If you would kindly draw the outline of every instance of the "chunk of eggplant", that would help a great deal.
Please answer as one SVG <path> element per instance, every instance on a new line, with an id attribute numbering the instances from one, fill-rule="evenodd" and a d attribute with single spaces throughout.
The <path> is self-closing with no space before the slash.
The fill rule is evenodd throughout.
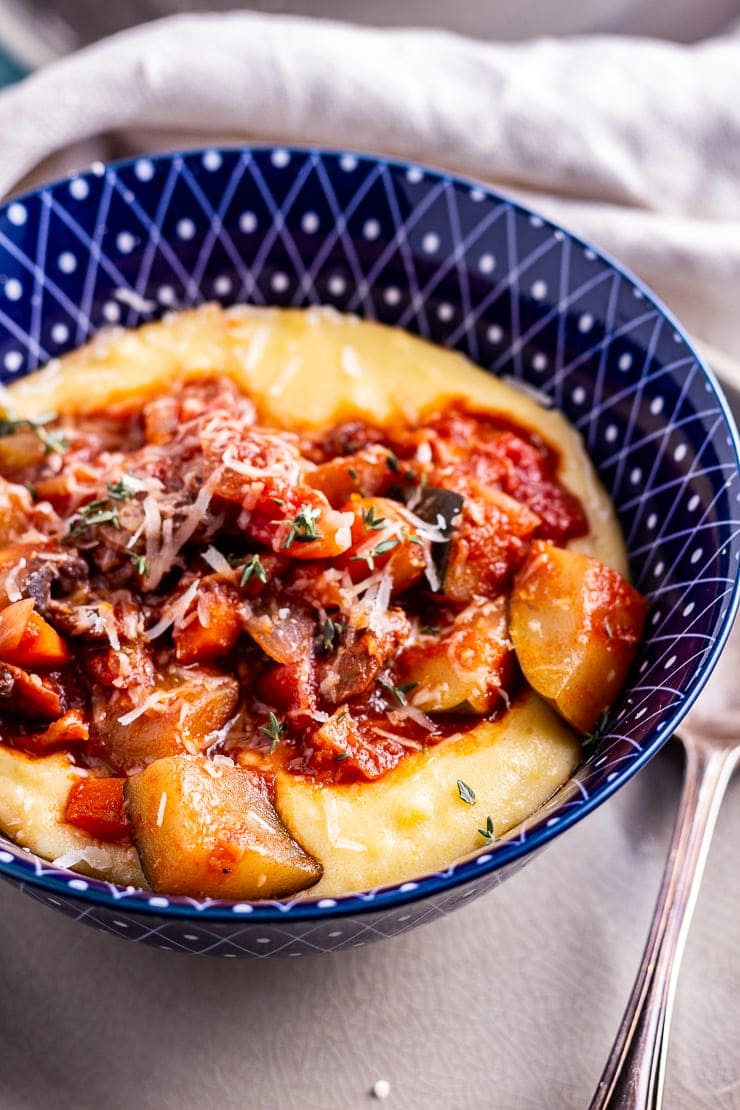
<path id="1" fill-rule="evenodd" d="M 216 766 L 202 756 L 178 755 L 158 760 L 126 781 L 125 794 L 134 837 L 144 873 L 154 890 L 199 898 L 252 899 L 279 898 L 297 893 L 319 881 L 323 868 L 292 838 L 249 773 L 237 767 Z"/>
<path id="2" fill-rule="evenodd" d="M 507 588 L 514 572 L 522 563 L 530 541 L 540 523 L 540 518 L 525 505 L 497 489 L 488 489 L 469 483 L 475 495 L 467 498 L 462 509 L 461 519 L 452 536 L 442 586 L 443 596 L 457 603 L 467 603 L 477 597 L 496 595 Z"/>
<path id="3" fill-rule="evenodd" d="M 399 661 L 400 684 L 415 683 L 415 688 L 410 696 L 411 703 L 427 712 L 491 713 L 507 697 L 513 676 L 513 659 L 508 634 L 506 604 L 503 596 L 493 600 L 472 602 L 457 616 L 449 629 L 432 637 L 425 637 L 406 650 Z"/>
<path id="4" fill-rule="evenodd" d="M 128 773 L 138 770 L 155 760 L 182 752 L 195 753 L 208 745 L 212 733 L 225 725 L 235 711 L 239 696 L 238 682 L 233 678 L 202 667 L 173 670 L 148 696 L 149 708 L 126 724 L 126 716 L 135 708 L 126 697 L 111 700 L 109 696 L 97 698 L 94 703 L 92 736 L 94 748 L 119 772 Z"/>
<path id="5" fill-rule="evenodd" d="M 536 540 L 516 578 L 510 602 L 510 635 L 523 673 L 529 684 L 577 729 L 586 734 L 594 729 L 603 711 L 611 705 L 627 677 L 642 636 L 647 607 L 646 599 L 617 573 L 592 557 Z"/>

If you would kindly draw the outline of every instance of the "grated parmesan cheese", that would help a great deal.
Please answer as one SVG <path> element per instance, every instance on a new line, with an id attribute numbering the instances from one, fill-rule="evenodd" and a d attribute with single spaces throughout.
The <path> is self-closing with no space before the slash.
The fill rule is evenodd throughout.
<path id="1" fill-rule="evenodd" d="M 151 710 L 159 712 L 162 711 L 162 703 L 171 700 L 176 691 L 168 691 L 160 690 L 155 691 L 146 698 L 137 706 L 129 712 L 117 718 L 119 724 L 125 727 L 132 723 L 145 713 Z"/>
<path id="2" fill-rule="evenodd" d="M 181 622 L 197 593 L 201 578 L 196 578 L 182 595 L 170 604 L 166 606 L 160 619 L 153 627 L 143 633 L 146 640 L 151 641 L 157 638 L 172 625 L 176 625 Z"/>
<path id="3" fill-rule="evenodd" d="M 188 541 L 202 521 L 210 503 L 215 488 L 221 478 L 221 470 L 218 468 L 213 471 L 200 490 L 176 532 L 172 533 L 172 520 L 168 518 L 163 522 L 154 497 L 150 495 L 143 501 L 145 514 L 149 511 L 153 522 L 147 524 L 147 561 L 149 568 L 147 582 L 150 589 L 155 589 L 164 575 L 172 568 L 181 549 Z M 162 538 L 161 546 L 157 550 L 155 543 L 157 534 Z M 159 521 L 158 530 L 154 522 L 155 515 Z M 155 509 L 148 508 L 153 503 Z"/>
<path id="4" fill-rule="evenodd" d="M 433 732 L 437 730 L 437 727 L 430 717 L 417 706 L 408 704 L 393 709 L 394 720 L 399 720 L 407 718 L 412 720 L 421 727 L 428 731 Z"/>
<path id="5" fill-rule="evenodd" d="M 110 851 L 91 845 L 83 847 L 69 849 L 61 855 L 52 860 L 52 866 L 63 869 L 71 869 L 82 862 L 97 871 L 105 871 L 110 868 L 111 860 L 111 855 Z"/>
<path id="6" fill-rule="evenodd" d="M 205 562 L 217 573 L 226 575 L 233 573 L 233 569 L 226 558 L 214 546 L 209 546 L 202 556 Z"/>
<path id="7" fill-rule="evenodd" d="M 340 365 L 343 372 L 349 377 L 360 380 L 363 376 L 363 371 L 356 351 L 353 347 L 345 346 L 341 348 L 340 357 Z"/>

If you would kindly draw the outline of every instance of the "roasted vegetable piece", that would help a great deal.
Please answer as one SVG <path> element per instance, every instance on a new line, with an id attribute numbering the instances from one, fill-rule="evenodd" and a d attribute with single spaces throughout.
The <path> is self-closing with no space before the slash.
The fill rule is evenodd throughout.
<path id="1" fill-rule="evenodd" d="M 590 556 L 557 547 L 545 541 L 535 541 L 515 580 L 510 603 L 510 634 L 522 671 L 529 684 L 562 714 L 567 721 L 585 734 L 594 729 L 603 711 L 610 706 L 625 681 L 641 638 L 647 609 L 647 600 L 617 573 Z"/>
<path id="2" fill-rule="evenodd" d="M 375 626 L 356 633 L 352 632 L 345 643 L 337 650 L 336 654 L 319 668 L 320 693 L 332 705 L 337 705 L 370 689 L 376 678 L 407 638 L 409 625 L 407 618 L 401 609 L 389 609 L 382 619 L 376 617 Z"/>
<path id="3" fill-rule="evenodd" d="M 12 604 L 0 612 L 0 659 L 5 662 L 27 667 L 60 665 L 70 660 L 70 653 L 65 643 L 52 626 L 34 611 L 34 601 L 30 599 L 23 599 Z"/>
<path id="4" fill-rule="evenodd" d="M 343 705 L 315 732 L 312 741 L 313 751 L 312 762 L 315 767 L 324 767 L 342 775 L 371 781 L 380 778 L 399 763 L 405 753 L 400 743 L 376 731 L 372 721 L 363 721 L 354 717 L 349 707 Z M 379 727 L 387 726 L 388 722 L 384 719 L 378 723 Z"/>
<path id="5" fill-rule="evenodd" d="M 64 813 L 71 788 L 86 773 L 71 763 L 66 753 L 59 752 L 40 757 L 27 755 L 20 751 L 0 745 L 0 828 L 20 845 L 49 860 L 63 859 L 61 865 L 126 886 L 146 887 L 146 881 L 140 867 L 137 854 L 131 845 L 100 841 L 65 821 Z"/>
<path id="6" fill-rule="evenodd" d="M 404 652 L 399 661 L 400 682 L 417 684 L 408 698 L 413 704 L 427 712 L 445 712 L 452 711 L 479 714 L 489 713 L 507 698 L 513 675 L 513 661 L 508 635 L 505 597 L 489 601 L 477 601 L 466 607 L 455 619 L 450 628 L 441 634 L 425 637 Z"/>
<path id="7" fill-rule="evenodd" d="M 238 684 L 234 678 L 220 674 L 203 667 L 191 667 L 170 672 L 147 698 L 148 707 L 131 721 L 126 716 L 136 709 L 126 697 L 111 700 L 108 692 L 96 699 L 93 708 L 93 737 L 96 749 L 118 771 L 129 773 L 165 756 L 187 751 L 194 752 L 208 745 L 212 733 L 224 726 L 234 712 L 238 701 Z"/>
<path id="8" fill-rule="evenodd" d="M 323 868 L 290 837 L 275 811 L 247 771 L 226 765 L 215 765 L 202 756 L 178 755 L 154 761 L 146 770 L 127 779 L 125 792 L 134 838 L 145 874 L 153 888 L 170 894 L 231 899 L 280 898 L 312 886 L 321 876 Z"/>
<path id="9" fill-rule="evenodd" d="M 442 586 L 442 593 L 452 601 L 467 603 L 477 596 L 490 596 L 508 587 L 513 573 L 521 564 L 525 556 L 528 544 L 540 523 L 540 518 L 524 505 L 499 490 L 482 488 L 471 481 L 469 485 L 474 495 L 466 499 L 462 511 L 462 519 L 453 534 Z"/>
<path id="10" fill-rule="evenodd" d="M 388 464 L 389 455 L 386 447 L 376 444 L 367 446 L 354 454 L 338 456 L 317 466 L 315 470 L 307 472 L 305 480 L 308 484 L 323 493 L 335 508 L 341 507 L 354 492 L 366 496 L 384 492 L 392 483 L 394 476 Z"/>
<path id="11" fill-rule="evenodd" d="M 234 646 L 241 630 L 241 620 L 238 608 L 239 598 L 237 592 L 212 583 L 201 587 L 190 617 L 175 629 L 173 636 L 178 661 L 186 664 L 213 660 L 226 653 Z"/>
<path id="12" fill-rule="evenodd" d="M 31 426 L 19 422 L 17 430 L 12 431 L 13 421 L 7 421 L 0 413 L 0 466 L 5 474 L 15 475 L 27 468 L 43 462 L 46 452 L 45 445 Z M 0 492 L 0 531 L 4 523 L 4 514 L 2 502 L 6 499 Z M 10 484 L 3 481 L 2 486 Z"/>
<path id="13" fill-rule="evenodd" d="M 453 536 L 456 528 L 462 521 L 461 515 L 465 498 L 459 493 L 445 488 L 427 487 L 419 491 L 421 495 L 414 499 L 414 513 L 421 519 L 433 526 L 441 538 L 432 543 L 431 552 L 438 582 L 432 581 L 433 590 L 438 591 L 445 577 Z"/>
<path id="14" fill-rule="evenodd" d="M 67 801 L 64 814 L 64 821 L 88 832 L 100 840 L 131 843 L 131 825 L 124 808 L 124 778 L 112 777 L 91 778 L 80 778 L 71 788 Z"/>
<path id="15" fill-rule="evenodd" d="M 426 565 L 425 553 L 429 546 L 428 541 L 420 539 L 410 516 L 400 503 L 389 498 L 375 497 L 361 497 L 354 495 L 343 507 L 343 511 L 355 515 L 352 527 L 352 547 L 345 557 L 348 561 L 347 568 L 354 581 L 359 581 L 375 571 L 387 567 L 393 582 L 394 591 L 405 590 L 422 578 Z"/>
<path id="16" fill-rule="evenodd" d="M 10 664 L 0 663 L 0 720 L 8 713 L 33 720 L 55 720 L 61 716 L 63 711 L 61 690 L 57 683 L 51 678 L 28 672 L 21 668 Z"/>
<path id="17" fill-rule="evenodd" d="M 34 607 L 33 599 L 27 598 L 11 604 L 0 613 L 0 659 L 4 659 L 7 652 L 12 652 L 16 650 L 22 638 Z"/>

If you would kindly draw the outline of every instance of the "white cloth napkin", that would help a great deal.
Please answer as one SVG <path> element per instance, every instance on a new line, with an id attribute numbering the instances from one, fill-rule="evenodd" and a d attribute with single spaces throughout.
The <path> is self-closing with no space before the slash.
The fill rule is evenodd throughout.
<path id="1" fill-rule="evenodd" d="M 556 842 L 528 871 L 448 921 L 378 948 L 324 958 L 314 972 L 301 960 L 257 969 L 209 966 L 88 934 L 6 889 L 0 892 L 0 933 L 6 960 L 0 1003 L 0 1030 L 12 1051 L 0 1072 L 0 1106 L 110 1107 L 362 1107 L 374 1079 L 391 1078 L 394 1108 L 572 1109 L 587 1104 L 624 1006 L 647 927 L 678 792 L 678 765 L 668 750 L 596 814 Z M 227 140 L 297 142 L 388 153 L 452 169 L 512 192 L 608 250 L 647 280 L 709 350 L 717 371 L 740 384 L 740 37 L 689 47 L 605 37 L 497 45 L 432 31 L 385 32 L 285 17 L 235 14 L 179 17 L 127 32 L 50 66 L 0 97 L 0 195 L 84 166 L 95 158 Z M 737 951 L 740 898 L 735 854 L 740 835 L 740 783 L 735 783 L 721 821 L 682 976 L 668 1085 L 670 1110 L 740 1107 L 740 962 Z M 54 981 L 53 998 L 39 987 Z"/>
<path id="2" fill-rule="evenodd" d="M 0 195 L 14 189 L 26 178 L 89 162 L 92 155 L 174 147 L 202 140 L 270 140 L 357 148 L 412 158 L 488 181 L 524 199 L 614 254 L 646 280 L 700 341 L 714 349 L 717 370 L 740 374 L 728 356 L 740 357 L 740 35 L 691 47 L 609 36 L 499 45 L 434 31 L 386 31 L 294 18 L 237 13 L 176 17 L 123 33 L 55 64 L 0 96 Z"/>

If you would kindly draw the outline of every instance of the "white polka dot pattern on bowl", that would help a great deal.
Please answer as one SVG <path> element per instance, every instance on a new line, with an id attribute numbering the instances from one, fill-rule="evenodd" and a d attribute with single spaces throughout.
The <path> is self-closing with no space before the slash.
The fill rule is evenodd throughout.
<path id="1" fill-rule="evenodd" d="M 0 270 L 0 375 L 3 381 L 38 366 L 107 325 L 136 323 L 155 314 L 217 298 L 255 303 L 328 304 L 417 332 L 536 390 L 574 421 L 616 501 L 633 556 L 633 576 L 653 596 L 649 620 L 655 643 L 638 661 L 633 687 L 615 709 L 605 735 L 577 776 L 579 792 L 545 814 L 510 842 L 498 842 L 473 860 L 392 890 L 311 902 L 223 905 L 119 888 L 61 871 L 3 843 L 0 866 L 44 901 L 101 928 L 169 950 L 264 958 L 360 946 L 441 915 L 519 867 L 531 849 L 578 817 L 661 742 L 682 706 L 682 690 L 697 682 L 732 609 L 739 550 L 737 462 L 720 403 L 690 347 L 646 291 L 593 250 L 542 219 L 479 187 L 415 167 L 384 163 L 348 152 L 337 156 L 282 148 L 247 151 L 212 149 L 171 157 L 139 158 L 124 167 L 102 167 L 7 204 L 1 228 L 24 261 L 9 258 Z M 42 206 L 48 217 L 47 237 L 40 236 Z M 35 284 L 36 267 L 46 280 Z"/>

